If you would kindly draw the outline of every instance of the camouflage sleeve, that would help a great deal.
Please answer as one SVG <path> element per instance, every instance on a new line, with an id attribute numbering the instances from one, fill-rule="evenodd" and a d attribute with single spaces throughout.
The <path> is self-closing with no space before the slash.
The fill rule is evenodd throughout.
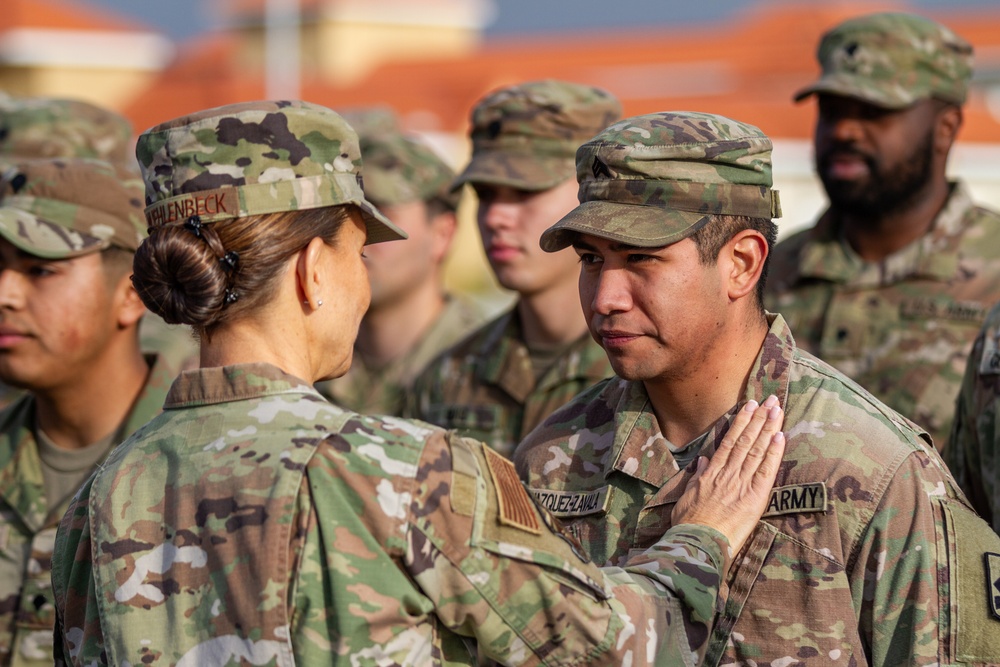
<path id="1" fill-rule="evenodd" d="M 72 500 L 60 524 L 53 549 L 52 580 L 56 611 L 54 646 L 55 663 L 56 667 L 107 664 L 103 649 L 103 637 L 91 564 L 91 542 L 89 520 L 89 497 L 93 478 L 91 478 Z"/>
<path id="2" fill-rule="evenodd" d="M 406 567 L 434 604 L 439 618 L 456 633 L 476 637 L 481 653 L 501 663 L 515 665 L 572 664 L 695 665 L 705 649 L 728 546 L 715 531 L 687 526 L 675 527 L 655 546 L 622 569 L 601 570 L 587 560 L 575 542 L 561 532 L 547 513 L 539 511 L 507 460 L 477 442 L 453 436 L 428 442 L 418 474 Z"/>
<path id="3" fill-rule="evenodd" d="M 1000 534 L 1000 445 L 1000 424 L 997 420 L 997 413 L 1000 406 L 1000 350 L 997 343 L 997 333 L 1000 311 L 994 311 L 987 319 L 986 323 L 972 347 L 955 408 L 955 416 L 948 446 L 943 455 L 954 477 L 978 513 Z"/>
<path id="4" fill-rule="evenodd" d="M 871 663 L 888 667 L 907 665 L 992 664 L 1000 660 L 1000 616 L 992 619 L 989 610 L 1000 590 L 995 590 L 1000 567 L 991 566 L 989 553 L 1000 553 L 1000 539 L 959 498 L 937 454 L 923 450 L 911 452 L 901 461 L 859 542 L 860 547 L 850 580 L 858 583 L 852 593 L 860 610 L 859 627 L 864 642 L 871 647 Z"/>

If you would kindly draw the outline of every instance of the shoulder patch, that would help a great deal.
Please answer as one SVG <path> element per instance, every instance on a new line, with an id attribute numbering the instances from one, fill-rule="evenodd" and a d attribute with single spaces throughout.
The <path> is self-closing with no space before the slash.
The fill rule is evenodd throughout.
<path id="1" fill-rule="evenodd" d="M 538 514 L 532 501 L 517 475 L 513 463 L 488 447 L 483 448 L 489 470 L 495 486 L 500 513 L 498 518 L 501 524 L 505 525 L 538 535 L 542 532 Z"/>
<path id="2" fill-rule="evenodd" d="M 790 514 L 820 512 L 824 514 L 827 510 L 827 490 L 824 482 L 789 485 L 773 488 L 763 518 Z"/>
<path id="3" fill-rule="evenodd" d="M 1000 348 L 997 337 L 991 327 L 986 333 L 983 343 L 983 348 L 979 363 L 979 371 L 980 375 L 995 375 L 1000 374 Z"/>
<path id="4" fill-rule="evenodd" d="M 602 513 L 606 512 L 609 499 L 611 495 L 609 486 L 604 486 L 597 489 L 582 492 L 564 491 L 559 491 L 537 488 L 529 488 L 530 492 L 541 506 L 557 517 L 576 517 Z"/>
<path id="5" fill-rule="evenodd" d="M 1000 620 L 1000 554 L 996 553 L 986 552 L 984 556 L 986 575 L 987 597 L 992 615 L 998 620 Z"/>

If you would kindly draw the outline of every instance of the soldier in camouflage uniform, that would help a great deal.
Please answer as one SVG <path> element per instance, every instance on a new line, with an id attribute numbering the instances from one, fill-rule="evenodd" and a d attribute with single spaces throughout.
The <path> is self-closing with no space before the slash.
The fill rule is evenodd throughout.
<path id="1" fill-rule="evenodd" d="M 53 568 L 61 639 L 55 664 L 270 665 L 470 665 L 489 657 L 510 665 L 695 665 L 703 653 L 721 573 L 764 509 L 783 449 L 780 409 L 771 402 L 741 413 L 716 462 L 699 461 L 699 478 L 679 504 L 676 527 L 623 569 L 599 570 L 536 508 L 507 460 L 480 444 L 424 423 L 389 417 L 364 417 L 327 403 L 310 384 L 344 372 L 368 297 L 363 246 L 404 236 L 366 200 L 361 188 L 360 151 L 352 130 L 332 111 L 302 102 L 255 102 L 209 110 L 163 124 L 141 135 L 137 152 L 145 174 L 150 232 L 135 259 L 135 289 L 168 321 L 187 321 L 201 332 L 203 368 L 182 373 L 170 390 L 162 413 L 114 452 L 75 498 L 59 529 Z"/>
<path id="2" fill-rule="evenodd" d="M 755 127 L 710 114 L 666 112 L 622 120 L 583 146 L 577 154 L 581 206 L 542 235 L 542 247 L 553 251 L 572 245 L 581 258 L 580 297 L 594 336 L 599 337 L 618 376 L 590 388 L 549 418 L 516 449 L 515 464 L 534 495 L 564 521 L 596 563 L 617 564 L 647 546 L 672 524 L 671 507 L 689 483 L 688 463 L 697 455 L 711 456 L 734 411 L 745 402 L 776 394 L 786 409 L 787 444 L 782 467 L 762 521 L 729 572 L 705 660 L 705 665 L 924 665 L 997 664 L 1000 657 L 1000 541 L 972 511 L 924 432 L 822 361 L 797 348 L 784 318 L 764 312 L 761 302 L 768 252 L 776 231 L 771 218 L 780 215 L 777 193 L 771 190 L 770 141 Z"/>
<path id="3" fill-rule="evenodd" d="M 816 95 L 819 112 L 815 135 L 816 166 L 831 203 L 814 227 L 785 239 L 775 250 L 766 303 L 769 310 L 782 312 L 800 346 L 825 360 L 929 432 L 940 451 L 945 448 L 966 357 L 987 310 L 1000 298 L 1000 214 L 974 205 L 964 184 L 946 179 L 946 160 L 960 126 L 971 72 L 972 46 L 948 29 L 920 16 L 885 12 L 848 20 L 825 34 L 817 53 L 824 72 L 819 80 L 796 95 L 797 100 Z"/>
<path id="4" fill-rule="evenodd" d="M 71 497 L 110 448 L 158 413 L 173 374 L 162 359 L 141 354 L 137 328 L 145 309 L 129 283 L 132 255 L 144 231 L 141 189 L 123 186 L 112 165 L 90 159 L 20 161 L 6 166 L 0 179 L 0 380 L 26 392 L 0 413 L 0 666 L 52 665 L 54 606 L 49 578 L 55 531 Z"/>
<path id="5" fill-rule="evenodd" d="M 128 120 L 114 112 L 81 100 L 39 97 L 0 99 L 0 164 L 14 160 L 42 158 L 71 157 L 97 159 L 112 164 L 122 179 L 138 181 L 139 176 L 133 148 L 132 127 Z M 188 327 L 166 325 L 160 318 L 148 314 L 141 320 L 140 331 L 143 350 L 161 355 L 171 365 L 178 368 L 197 366 L 197 347 Z M 12 391 L 10 400 L 17 396 Z"/>
<path id="6" fill-rule="evenodd" d="M 479 198 L 478 222 L 488 260 L 500 285 L 519 294 L 515 305 L 437 359 L 419 377 L 409 398 L 406 413 L 484 441 L 506 456 L 529 431 L 578 392 L 612 373 L 605 356 L 588 334 L 577 305 L 575 257 L 569 252 L 548 256 L 537 248 L 540 233 L 576 205 L 574 154 L 579 145 L 621 116 L 620 104 L 610 93 L 584 85 L 550 80 L 522 84 L 492 92 L 472 110 L 472 159 L 454 185 L 471 184 Z"/>
<path id="7" fill-rule="evenodd" d="M 397 415 L 402 413 L 404 396 L 419 372 L 438 354 L 463 338 L 485 319 L 479 308 L 467 299 L 444 291 L 442 267 L 455 231 L 458 193 L 449 190 L 455 174 L 430 148 L 400 133 L 390 112 L 376 110 L 345 117 L 359 135 L 364 171 L 366 197 L 410 237 L 404 243 L 378 244 L 366 250 L 366 263 L 372 293 L 371 304 L 361 324 L 351 369 L 340 378 L 317 385 L 319 391 L 336 404 L 358 412 Z"/>
<path id="8" fill-rule="evenodd" d="M 1000 406 L 1000 305 L 996 305 L 989 313 L 969 356 L 957 403 L 948 449 L 944 453 L 944 457 L 953 475 L 978 513 L 1000 534 L 1000 422 L 997 417 Z"/>

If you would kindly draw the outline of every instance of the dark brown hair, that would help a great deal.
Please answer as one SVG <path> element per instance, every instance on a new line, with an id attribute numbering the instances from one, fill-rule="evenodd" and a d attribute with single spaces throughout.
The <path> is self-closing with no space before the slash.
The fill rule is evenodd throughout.
<path id="1" fill-rule="evenodd" d="M 332 246 L 344 222 L 349 219 L 349 205 L 337 206 L 248 216 L 211 223 L 202 223 L 197 219 L 155 227 L 138 248 L 133 263 L 133 285 L 147 308 L 171 324 L 180 323 L 191 325 L 198 334 L 210 333 L 211 329 L 221 323 L 238 319 L 272 298 L 279 275 L 287 260 L 318 236 Z"/>
<path id="2" fill-rule="evenodd" d="M 698 250 L 700 262 L 704 265 L 713 265 L 717 262 L 720 251 L 734 236 L 742 231 L 749 230 L 757 231 L 765 237 L 768 247 L 768 254 L 765 259 L 761 274 L 756 286 L 756 299 L 759 307 L 763 312 L 763 297 L 771 256 L 777 237 L 777 226 L 771 219 L 726 215 L 714 215 L 709 222 L 691 236 Z"/>

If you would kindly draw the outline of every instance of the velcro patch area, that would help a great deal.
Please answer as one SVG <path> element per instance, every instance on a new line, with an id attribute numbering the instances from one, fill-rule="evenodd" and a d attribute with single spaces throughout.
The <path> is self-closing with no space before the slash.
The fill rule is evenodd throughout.
<path id="1" fill-rule="evenodd" d="M 499 522 L 505 525 L 538 535 L 542 532 L 539 518 L 533 502 L 518 477 L 513 463 L 485 446 L 484 449 L 485 457 L 496 489 L 499 508 Z"/>
<path id="2" fill-rule="evenodd" d="M 996 619 L 1000 621 L 1000 554 L 987 552 L 984 556 L 986 575 L 987 596 L 990 610 Z"/>

